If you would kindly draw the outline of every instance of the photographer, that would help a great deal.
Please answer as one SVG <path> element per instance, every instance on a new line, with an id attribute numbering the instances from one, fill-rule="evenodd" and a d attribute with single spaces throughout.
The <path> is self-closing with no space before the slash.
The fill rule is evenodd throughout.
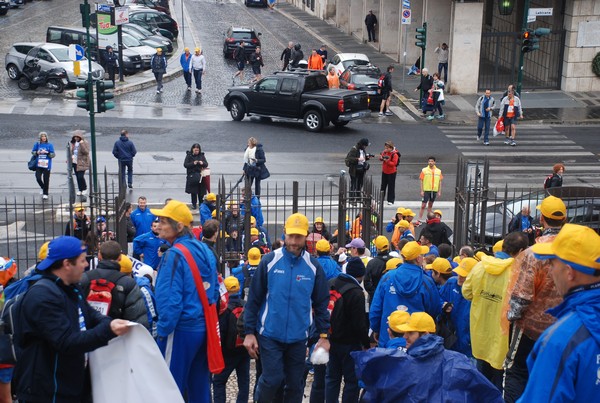
<path id="1" fill-rule="evenodd" d="M 366 138 L 362 138 L 348 153 L 345 159 L 345 163 L 349 170 L 351 180 L 350 189 L 350 198 L 357 198 L 360 196 L 360 192 L 362 188 L 364 176 L 370 167 L 368 159 L 376 156 L 366 153 L 366 149 L 369 145 L 369 140 Z"/>
<path id="2" fill-rule="evenodd" d="M 387 199 L 388 205 L 392 205 L 395 200 L 395 184 L 397 172 L 397 167 L 401 156 L 394 146 L 393 142 L 389 141 L 385 141 L 384 148 L 379 158 L 382 163 L 381 191 L 385 194 L 387 188 Z"/>

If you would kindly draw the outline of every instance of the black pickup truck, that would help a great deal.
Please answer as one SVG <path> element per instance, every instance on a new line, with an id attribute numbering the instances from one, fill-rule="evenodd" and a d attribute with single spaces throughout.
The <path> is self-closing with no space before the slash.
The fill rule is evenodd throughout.
<path id="1" fill-rule="evenodd" d="M 341 89 L 329 89 L 326 77 L 323 73 L 312 71 L 294 71 L 292 72 L 277 72 L 249 85 L 230 88 L 224 99 L 224 104 L 234 120 L 240 121 L 247 115 L 251 115 L 297 119 L 302 119 L 307 130 L 314 132 L 320 131 L 331 122 L 338 127 L 345 126 L 349 121 L 368 117 L 372 114 L 369 109 L 369 98 L 367 92 Z"/>

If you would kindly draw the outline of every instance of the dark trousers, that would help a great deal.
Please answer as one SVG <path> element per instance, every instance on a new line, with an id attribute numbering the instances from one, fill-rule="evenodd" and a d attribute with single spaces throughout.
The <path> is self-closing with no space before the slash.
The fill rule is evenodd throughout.
<path id="1" fill-rule="evenodd" d="M 162 91 L 163 85 L 163 79 L 164 73 L 153 72 L 157 83 L 157 91 Z"/>
<path id="2" fill-rule="evenodd" d="M 310 398 L 310 403 L 324 403 L 325 399 L 326 375 L 327 365 L 314 365 L 313 368 L 314 369 L 313 382 L 311 387 Z"/>
<path id="3" fill-rule="evenodd" d="M 254 194 L 257 196 L 260 196 L 261 192 L 261 184 L 260 186 L 261 179 L 257 178 L 259 177 L 250 176 L 250 185 L 251 187 L 254 182 L 255 190 Z"/>
<path id="4" fill-rule="evenodd" d="M 391 174 L 382 173 L 381 182 L 381 192 L 385 193 L 387 188 L 387 201 L 394 204 L 395 198 L 395 187 L 396 177 L 397 173 L 395 172 Z"/>
<path id="5" fill-rule="evenodd" d="M 375 30 L 375 29 L 374 25 L 366 25 L 367 30 L 368 34 L 368 38 L 369 42 L 372 41 L 376 41 Z"/>
<path id="6" fill-rule="evenodd" d="M 306 344 L 306 340 L 293 343 L 282 343 L 266 337 L 259 335 L 258 340 L 263 371 L 258 382 L 255 395 L 255 401 L 262 403 L 269 403 L 274 402 L 278 390 L 283 382 L 285 383 L 283 400 L 287 403 L 301 403 L 303 398 L 303 373 L 305 364 Z"/>
<path id="7" fill-rule="evenodd" d="M 488 362 L 478 359 L 477 360 L 477 367 L 478 371 L 484 375 L 499 391 L 502 391 L 503 371 L 495 368 L 491 366 Z"/>
<path id="8" fill-rule="evenodd" d="M 360 196 L 360 192 L 362 188 L 365 172 L 363 171 L 358 171 L 357 170 L 356 175 L 352 176 L 351 174 L 350 187 L 350 197 L 352 198 L 356 198 Z"/>
<path id="9" fill-rule="evenodd" d="M 349 344 L 331 343 L 330 354 L 330 358 L 327 365 L 326 384 L 326 403 L 337 403 L 339 400 L 339 394 L 343 375 L 344 380 L 344 386 L 341 403 L 354 403 L 358 402 L 359 391 L 358 382 L 354 367 L 354 361 L 350 355 L 350 351 L 360 351 L 362 346 Z"/>
<path id="10" fill-rule="evenodd" d="M 36 180 L 43 192 L 43 195 L 48 195 L 49 187 L 50 172 L 52 172 L 48 169 L 42 168 L 36 168 L 35 175 Z"/>
<path id="11" fill-rule="evenodd" d="M 72 163 L 72 167 L 76 177 L 79 192 L 87 190 L 87 185 L 85 179 L 85 171 L 77 171 L 77 165 Z"/>
<path id="12" fill-rule="evenodd" d="M 187 87 L 191 87 L 192 83 L 192 74 L 188 71 L 183 71 L 184 80 L 185 80 Z"/>
<path id="13" fill-rule="evenodd" d="M 118 69 L 116 66 L 112 65 L 107 65 L 107 69 L 109 80 L 113 82 L 113 85 L 115 82 L 115 76 Z"/>
<path id="14" fill-rule="evenodd" d="M 439 115 L 443 115 L 442 102 L 436 100 L 433 108 L 432 115 L 434 115 L 437 108 L 437 110 Z"/>
<path id="15" fill-rule="evenodd" d="M 442 70 L 444 70 L 444 83 L 447 84 L 448 78 L 448 62 L 444 63 L 439 63 L 438 66 L 438 73 L 440 74 L 440 78 L 442 74 Z"/>
<path id="16" fill-rule="evenodd" d="M 529 376 L 529 374 L 526 362 L 528 356 L 534 347 L 535 341 L 524 334 L 521 328 L 516 326 L 512 326 L 510 343 L 506 361 L 506 368 L 504 373 L 503 396 L 506 403 L 512 403 L 517 401 L 524 392 Z"/>
<path id="17" fill-rule="evenodd" d="M 127 168 L 127 183 L 130 187 L 132 185 L 133 169 L 133 161 L 119 161 L 120 168 L 121 172 L 121 180 L 124 185 L 125 185 L 126 181 L 125 180 L 125 171 Z"/>
<path id="18" fill-rule="evenodd" d="M 229 377 L 234 370 L 236 371 L 238 391 L 236 403 L 248 402 L 250 377 L 250 356 L 244 351 L 233 355 L 225 355 L 225 368 L 221 373 L 213 376 L 213 395 L 214 403 L 226 403 L 226 384 Z"/>
<path id="19" fill-rule="evenodd" d="M 197 91 L 202 89 L 202 78 L 203 70 L 201 69 L 193 69 L 193 73 L 196 86 Z"/>
<path id="20" fill-rule="evenodd" d="M 483 117 L 483 116 L 478 118 L 477 135 L 479 137 L 481 137 L 482 133 L 483 130 L 484 132 L 484 142 L 488 142 L 489 140 L 489 134 L 491 117 Z"/>

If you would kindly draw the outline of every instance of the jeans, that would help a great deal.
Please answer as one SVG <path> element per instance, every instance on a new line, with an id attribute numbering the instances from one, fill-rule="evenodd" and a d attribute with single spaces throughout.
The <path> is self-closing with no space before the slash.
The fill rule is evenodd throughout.
<path id="1" fill-rule="evenodd" d="M 339 395 L 342 378 L 344 378 L 344 387 L 341 401 L 344 403 L 354 403 L 358 402 L 359 391 L 358 382 L 354 367 L 354 361 L 350 355 L 350 351 L 361 351 L 361 345 L 335 343 L 331 343 L 330 354 L 330 358 L 327 365 L 326 384 L 326 403 L 337 403 L 339 400 Z"/>
<path id="2" fill-rule="evenodd" d="M 133 161 L 119 161 L 120 168 L 121 172 L 121 182 L 125 185 L 125 171 L 127 168 L 127 184 L 132 187 L 133 167 Z"/>
<path id="3" fill-rule="evenodd" d="M 305 363 L 306 347 L 306 340 L 293 343 L 282 343 L 266 337 L 258 335 L 258 340 L 263 371 L 258 382 L 255 395 L 255 401 L 262 403 L 270 403 L 274 401 L 278 390 L 283 382 L 285 383 L 283 400 L 287 403 L 301 403 L 303 398 L 303 384 L 302 380 Z"/>
<path id="4" fill-rule="evenodd" d="M 396 177 L 397 173 L 395 172 L 390 174 L 382 173 L 381 184 L 381 191 L 385 195 L 387 188 L 387 201 L 394 204 L 395 198 L 395 187 Z"/>
<path id="5" fill-rule="evenodd" d="M 164 73 L 160 73 L 156 72 L 154 74 L 157 84 L 157 91 L 162 91 L 163 85 L 163 77 Z"/>
<path id="6" fill-rule="evenodd" d="M 485 126 L 484 137 L 484 142 L 488 142 L 489 140 L 489 133 L 491 117 L 485 117 L 483 116 L 478 118 L 477 135 L 479 139 L 482 135 L 482 131 Z"/>
<path id="7" fill-rule="evenodd" d="M 226 403 L 226 387 L 227 381 L 232 372 L 235 370 L 236 372 L 238 388 L 236 403 L 248 402 L 250 378 L 250 358 L 246 351 L 241 351 L 231 355 L 225 355 L 225 368 L 221 373 L 213 376 L 213 392 L 214 403 Z"/>
<path id="8" fill-rule="evenodd" d="M 524 392 L 529 376 L 529 374 L 526 362 L 528 356 L 534 347 L 535 341 L 525 335 L 519 327 L 512 325 L 511 338 L 506 360 L 506 368 L 504 374 L 504 390 L 503 397 L 506 403 L 513 403 L 517 401 Z"/>
<path id="9" fill-rule="evenodd" d="M 48 195 L 49 187 L 50 172 L 52 172 L 48 169 L 42 168 L 36 168 L 35 175 L 36 180 L 38 184 L 43 191 L 43 195 Z"/>
<path id="10" fill-rule="evenodd" d="M 444 114 L 443 111 L 442 106 L 442 102 L 438 101 L 435 101 L 433 108 L 432 115 L 436 114 L 435 113 L 436 108 L 437 109 L 440 116 Z"/>
<path id="11" fill-rule="evenodd" d="M 310 398 L 310 403 L 325 403 L 326 372 L 327 366 L 325 365 L 314 365 L 313 368 L 314 369 L 313 382 L 311 387 Z"/>
<path id="12" fill-rule="evenodd" d="M 203 70 L 201 69 L 193 69 L 193 73 L 196 86 L 197 91 L 202 89 L 202 78 Z"/>
<path id="13" fill-rule="evenodd" d="M 366 25 L 368 34 L 368 41 L 376 41 L 375 30 L 374 25 Z"/>
<path id="14" fill-rule="evenodd" d="M 77 171 L 77 165 L 72 163 L 72 167 L 76 177 L 78 188 L 80 192 L 87 190 L 87 185 L 85 179 L 85 171 Z"/>
<path id="15" fill-rule="evenodd" d="M 111 64 L 107 65 L 107 71 L 109 78 L 109 80 L 113 82 L 114 85 L 115 81 L 115 76 L 118 70 L 118 68 L 114 65 Z"/>
<path id="16" fill-rule="evenodd" d="M 192 83 L 192 74 L 188 71 L 183 71 L 184 80 L 185 80 L 187 87 L 191 87 Z"/>
<path id="17" fill-rule="evenodd" d="M 365 171 L 358 171 L 357 170 L 356 175 L 352 176 L 351 174 L 350 187 L 350 197 L 352 198 L 356 198 L 360 197 L 360 192 L 362 188 L 364 179 Z"/>
<path id="18" fill-rule="evenodd" d="M 444 83 L 448 84 L 447 83 L 448 79 L 448 62 L 444 62 L 446 63 L 439 63 L 438 66 L 438 73 L 440 74 L 440 78 L 442 74 L 442 70 L 444 70 Z"/>

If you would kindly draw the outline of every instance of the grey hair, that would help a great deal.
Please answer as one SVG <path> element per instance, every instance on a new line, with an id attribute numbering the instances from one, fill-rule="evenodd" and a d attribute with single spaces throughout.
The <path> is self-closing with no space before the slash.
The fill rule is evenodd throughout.
<path id="1" fill-rule="evenodd" d="M 182 229 L 180 231 L 178 224 L 181 224 L 169 217 L 165 217 L 170 227 L 177 233 L 177 237 L 186 236 L 192 236 L 191 228 L 185 225 L 184 225 Z"/>

